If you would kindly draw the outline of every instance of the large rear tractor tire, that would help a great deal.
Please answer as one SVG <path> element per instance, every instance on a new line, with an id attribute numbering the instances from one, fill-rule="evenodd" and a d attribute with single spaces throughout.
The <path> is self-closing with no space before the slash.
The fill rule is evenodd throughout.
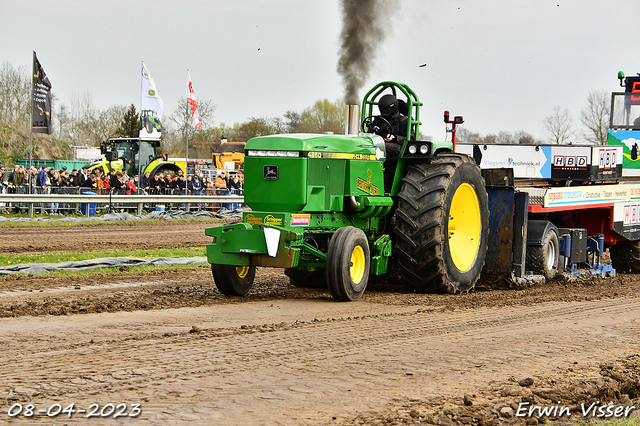
<path id="1" fill-rule="evenodd" d="M 229 265 L 218 265 L 212 264 L 212 272 L 214 281 L 219 291 L 226 295 L 235 296 L 243 296 L 252 288 L 255 276 L 256 266 L 243 266 L 237 267 Z"/>
<path id="2" fill-rule="evenodd" d="M 610 247 L 609 249 L 612 265 L 618 272 L 629 273 L 640 273 L 640 241 L 626 241 L 622 242 L 619 242 L 615 245 Z"/>
<path id="3" fill-rule="evenodd" d="M 296 268 L 287 268 L 285 271 L 285 275 L 289 277 L 290 283 L 291 285 L 302 288 L 327 288 L 326 277 L 324 270 L 308 271 L 303 271 Z"/>
<path id="4" fill-rule="evenodd" d="M 360 299 L 366 288 L 368 281 L 370 269 L 370 251 L 367 238 L 363 230 L 349 226 L 337 230 L 332 237 L 329 244 L 326 265 L 326 278 L 328 287 L 333 298 L 339 301 L 355 301 Z"/>
<path id="5" fill-rule="evenodd" d="M 488 197 L 480 170 L 471 157 L 459 154 L 446 153 L 436 155 L 428 162 L 410 166 L 404 179 L 396 212 L 395 242 L 394 253 L 397 257 L 401 278 L 418 292 L 446 293 L 465 292 L 473 289 L 480 276 L 486 257 L 488 231 Z"/>
<path id="6" fill-rule="evenodd" d="M 547 227 L 546 231 L 542 238 L 542 245 L 527 245 L 526 250 L 526 269 L 538 274 L 544 275 L 547 280 L 554 278 L 558 271 L 559 257 L 559 246 L 558 231 L 556 227 L 551 225 Z"/>

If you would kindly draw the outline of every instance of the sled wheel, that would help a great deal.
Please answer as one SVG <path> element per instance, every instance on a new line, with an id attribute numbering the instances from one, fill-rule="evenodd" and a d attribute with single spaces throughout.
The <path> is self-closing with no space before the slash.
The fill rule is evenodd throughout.
<path id="1" fill-rule="evenodd" d="M 554 278 L 558 271 L 559 255 L 559 241 L 556 226 L 548 227 L 542 240 L 542 245 L 527 245 L 526 252 L 526 269 L 538 274 L 544 275 L 547 280 Z"/>
<path id="2" fill-rule="evenodd" d="M 327 288 L 325 270 L 305 271 L 294 268 L 287 268 L 285 271 L 285 275 L 289 277 L 290 283 L 291 285 L 302 288 Z"/>
<path id="3" fill-rule="evenodd" d="M 618 272 L 640 273 L 640 241 L 622 241 L 610 247 L 609 249 L 612 265 Z"/>
<path id="4" fill-rule="evenodd" d="M 396 219 L 394 253 L 397 257 L 401 277 L 409 285 L 419 292 L 449 293 L 469 291 L 474 287 L 480 275 L 486 257 L 488 228 L 488 199 L 480 169 L 470 157 L 460 154 L 447 153 L 435 155 L 429 162 L 409 166 L 399 197 Z"/>
<path id="5" fill-rule="evenodd" d="M 219 291 L 226 295 L 237 296 L 244 296 L 252 287 L 255 276 L 256 266 L 241 266 L 237 267 L 229 265 L 216 265 L 212 264 L 212 272 L 214 281 Z"/>
<path id="6" fill-rule="evenodd" d="M 337 230 L 330 240 L 327 257 L 326 268 L 326 278 L 327 284 L 333 298 L 339 301 L 355 301 L 360 299 L 365 290 L 368 281 L 370 268 L 370 252 L 367 238 L 362 230 L 349 226 Z"/>

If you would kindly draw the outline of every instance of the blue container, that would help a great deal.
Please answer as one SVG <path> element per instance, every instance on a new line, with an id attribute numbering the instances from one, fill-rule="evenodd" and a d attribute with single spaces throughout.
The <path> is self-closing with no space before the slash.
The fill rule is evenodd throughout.
<path id="1" fill-rule="evenodd" d="M 81 213 L 86 216 L 87 214 L 87 205 L 89 212 L 88 216 L 95 216 L 96 214 L 96 203 L 84 203 L 82 204 L 81 205 Z M 85 195 L 97 195 L 96 193 L 88 191 L 86 191 L 81 194 Z"/>

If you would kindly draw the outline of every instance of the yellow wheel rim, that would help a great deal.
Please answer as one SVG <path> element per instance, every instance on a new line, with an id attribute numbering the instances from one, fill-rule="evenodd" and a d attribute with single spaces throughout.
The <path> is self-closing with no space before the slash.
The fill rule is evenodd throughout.
<path id="1" fill-rule="evenodd" d="M 481 217 L 478 198 L 474 189 L 469 183 L 464 183 L 458 187 L 453 197 L 449 214 L 448 229 L 449 246 L 451 257 L 456 268 L 462 272 L 468 271 L 474 263 L 479 250 L 481 230 Z"/>
<path id="2" fill-rule="evenodd" d="M 358 285 L 362 281 L 364 274 L 365 270 L 366 262 L 364 251 L 362 247 L 359 245 L 353 249 L 351 256 L 350 264 L 350 275 L 352 280 L 354 284 Z"/>
<path id="3" fill-rule="evenodd" d="M 239 278 L 243 279 L 248 275 L 250 267 L 248 266 L 242 266 L 240 267 L 236 267 L 236 272 L 239 277 Z"/>

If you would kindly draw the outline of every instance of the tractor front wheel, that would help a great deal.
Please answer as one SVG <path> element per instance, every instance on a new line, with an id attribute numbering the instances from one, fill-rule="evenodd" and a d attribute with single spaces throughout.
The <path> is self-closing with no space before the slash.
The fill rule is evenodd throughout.
<path id="1" fill-rule="evenodd" d="M 212 264 L 212 272 L 214 281 L 217 287 L 223 294 L 233 296 L 243 296 L 252 288 L 255 276 L 256 266 L 243 266 L 237 267 L 229 265 L 218 265 Z"/>
<path id="2" fill-rule="evenodd" d="M 422 292 L 449 293 L 470 291 L 479 278 L 486 257 L 488 230 L 488 197 L 480 170 L 471 157 L 459 154 L 447 153 L 434 156 L 429 162 L 410 166 L 404 179 L 396 214 L 395 241 L 394 253 L 397 257 L 401 276 L 405 282 L 416 290 Z"/>
<path id="3" fill-rule="evenodd" d="M 329 244 L 326 265 L 326 278 L 329 289 L 333 298 L 339 301 L 355 301 L 360 299 L 366 288 L 368 282 L 370 267 L 370 251 L 367 238 L 363 230 L 349 226 L 337 230 L 332 237 Z"/>

